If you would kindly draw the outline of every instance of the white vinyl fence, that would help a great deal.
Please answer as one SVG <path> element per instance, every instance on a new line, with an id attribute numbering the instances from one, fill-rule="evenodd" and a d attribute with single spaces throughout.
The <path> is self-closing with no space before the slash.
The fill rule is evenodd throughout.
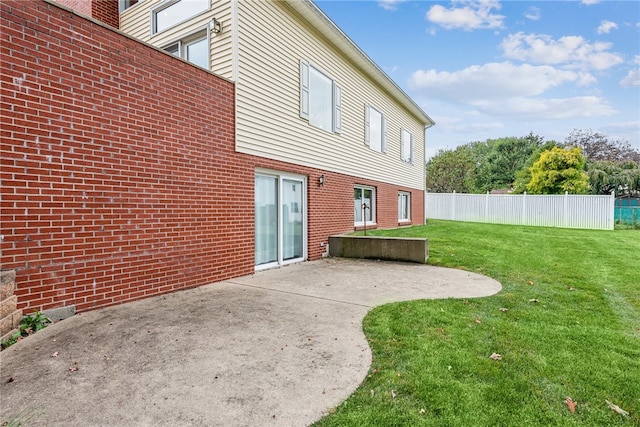
<path id="1" fill-rule="evenodd" d="M 614 195 L 524 195 L 461 194 L 463 193 L 425 193 L 425 205 L 426 219 L 441 219 L 468 222 L 479 222 L 501 224 L 571 228 L 612 230 L 614 226 L 614 209 L 615 199 Z"/>

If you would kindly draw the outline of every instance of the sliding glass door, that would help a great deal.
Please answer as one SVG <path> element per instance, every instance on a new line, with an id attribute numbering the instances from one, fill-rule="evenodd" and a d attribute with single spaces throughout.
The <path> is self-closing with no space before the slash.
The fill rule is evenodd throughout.
<path id="1" fill-rule="evenodd" d="M 255 181 L 255 263 L 257 269 L 304 260 L 306 255 L 306 181 L 304 177 L 265 172 L 256 174 Z"/>

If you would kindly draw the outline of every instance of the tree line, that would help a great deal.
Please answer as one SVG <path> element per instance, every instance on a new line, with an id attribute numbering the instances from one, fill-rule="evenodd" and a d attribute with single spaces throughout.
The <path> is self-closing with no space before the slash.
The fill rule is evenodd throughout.
<path id="1" fill-rule="evenodd" d="M 613 140 L 598 132 L 575 129 L 562 143 L 555 141 L 545 141 L 543 137 L 531 133 L 523 137 L 509 137 L 469 143 L 450 150 L 440 150 L 426 163 L 426 187 L 428 192 L 443 193 L 457 192 L 462 193 L 484 193 L 496 190 L 506 190 L 513 193 L 546 194 L 609 194 L 613 191 L 617 196 L 630 195 L 640 195 L 640 152 L 625 141 Z"/>

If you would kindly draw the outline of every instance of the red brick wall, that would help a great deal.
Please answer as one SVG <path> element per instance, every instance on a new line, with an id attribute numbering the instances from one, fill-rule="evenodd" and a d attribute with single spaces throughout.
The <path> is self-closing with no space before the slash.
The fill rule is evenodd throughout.
<path id="1" fill-rule="evenodd" d="M 2 1 L 1 121 L 2 239 L 2 269 L 15 269 L 19 305 L 27 311 L 75 304 L 79 311 L 208 283 L 253 272 L 253 168 L 247 157 L 234 153 L 234 84 L 42 1 Z"/>
<path id="2" fill-rule="evenodd" d="M 423 223 L 423 195 L 421 191 L 236 153 L 234 139 L 234 84 L 43 1 L 1 1 L 0 122 L 1 235 L 1 269 L 15 271 L 19 307 L 26 312 L 71 305 L 83 311 L 253 273 L 254 269 L 254 177 L 257 166 L 308 176 L 308 259 L 320 259 L 329 235 L 353 231 L 353 185 L 360 184 L 377 187 L 378 227 L 397 227 L 397 191 L 412 191 L 412 223 Z M 316 183 L 323 173 L 327 182 L 321 187 Z"/>
<path id="3" fill-rule="evenodd" d="M 119 11 L 118 0 L 53 0 L 60 4 L 105 23 L 115 28 L 119 28 Z"/>

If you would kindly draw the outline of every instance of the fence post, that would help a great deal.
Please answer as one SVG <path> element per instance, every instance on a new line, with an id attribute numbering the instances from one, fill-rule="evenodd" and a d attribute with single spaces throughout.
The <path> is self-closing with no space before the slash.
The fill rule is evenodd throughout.
<path id="1" fill-rule="evenodd" d="M 521 221 L 522 225 L 528 225 L 530 224 L 526 224 L 526 217 L 527 219 L 526 210 L 526 195 L 527 195 L 526 191 L 525 191 L 522 196 L 522 219 Z"/>
<path id="2" fill-rule="evenodd" d="M 568 191 L 565 191 L 564 199 L 563 214 L 563 226 L 566 228 L 568 228 L 568 220 L 567 222 L 568 214 Z"/>
<path id="3" fill-rule="evenodd" d="M 615 189 L 611 191 L 610 198 L 610 208 L 609 210 L 610 214 L 607 225 L 610 230 L 613 230 L 615 227 Z"/>
<path id="4" fill-rule="evenodd" d="M 452 207 L 451 220 L 454 220 L 455 222 L 455 218 L 456 200 L 456 191 L 454 190 L 452 194 Z"/>
<path id="5" fill-rule="evenodd" d="M 486 193 L 485 199 L 485 203 L 484 222 L 487 223 L 488 221 L 489 211 L 490 193 L 488 190 Z"/>

